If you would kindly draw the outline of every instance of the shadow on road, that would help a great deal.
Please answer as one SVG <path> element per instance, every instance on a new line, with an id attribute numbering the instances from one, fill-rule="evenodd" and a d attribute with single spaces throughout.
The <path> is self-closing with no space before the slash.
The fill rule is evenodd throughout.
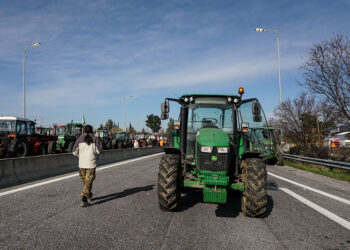
<path id="1" fill-rule="evenodd" d="M 230 191 L 228 195 L 226 204 L 219 204 L 215 212 L 217 217 L 228 217 L 233 218 L 237 217 L 241 212 L 242 214 L 241 205 L 241 199 L 242 195 L 240 192 L 236 191 Z M 274 203 L 272 197 L 273 196 L 267 195 L 267 205 L 265 214 L 260 218 L 265 218 L 269 216 L 271 213 L 273 209 Z"/>
<path id="2" fill-rule="evenodd" d="M 190 208 L 203 201 L 203 195 L 202 190 L 192 189 L 188 189 L 186 187 L 183 191 L 184 194 L 181 199 L 181 206 L 180 211 L 184 211 Z"/>
<path id="3" fill-rule="evenodd" d="M 154 186 L 155 185 L 148 185 L 148 186 L 125 189 L 124 191 L 111 194 L 94 198 L 93 197 L 92 201 L 98 201 L 91 204 L 92 205 L 96 205 L 100 204 L 116 199 L 122 198 L 139 192 L 145 191 L 149 191 L 153 190 Z"/>

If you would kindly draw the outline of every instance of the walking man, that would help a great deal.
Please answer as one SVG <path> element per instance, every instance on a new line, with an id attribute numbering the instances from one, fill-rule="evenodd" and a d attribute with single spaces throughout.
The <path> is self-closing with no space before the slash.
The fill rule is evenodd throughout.
<path id="1" fill-rule="evenodd" d="M 102 144 L 100 140 L 93 135 L 93 128 L 89 125 L 85 125 L 85 133 L 78 138 L 73 148 L 73 155 L 79 157 L 79 174 L 81 179 L 83 183 L 83 188 L 81 194 L 82 198 L 80 206 L 82 207 L 86 207 L 90 205 L 89 202 L 92 198 L 92 185 L 95 178 L 96 174 L 97 159 L 102 150 Z"/>

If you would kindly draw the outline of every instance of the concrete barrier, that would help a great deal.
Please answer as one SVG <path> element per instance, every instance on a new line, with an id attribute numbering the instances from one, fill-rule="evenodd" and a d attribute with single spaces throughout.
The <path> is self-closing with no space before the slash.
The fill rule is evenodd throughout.
<path id="1" fill-rule="evenodd" d="M 70 154 L 58 154 L 54 155 L 37 156 L 20 158 L 0 159 L 0 188 L 2 188 L 20 184 L 36 180 L 50 177 L 71 172 L 78 171 L 78 158 Z M 158 153 L 163 151 L 163 149 L 159 147 L 147 147 L 149 148 L 131 149 L 120 149 L 103 151 L 98 161 L 98 165 L 103 165 L 147 155 Z"/>

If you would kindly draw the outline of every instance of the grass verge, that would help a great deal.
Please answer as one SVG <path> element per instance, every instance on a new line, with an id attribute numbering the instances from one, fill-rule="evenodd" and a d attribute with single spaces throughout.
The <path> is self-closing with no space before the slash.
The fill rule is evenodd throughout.
<path id="1" fill-rule="evenodd" d="M 333 171 L 330 171 L 327 167 L 311 164 L 305 163 L 301 164 L 301 163 L 288 160 L 285 160 L 285 165 L 303 170 L 326 176 L 340 180 L 346 181 L 350 182 L 350 171 L 339 169 L 333 169 Z"/>

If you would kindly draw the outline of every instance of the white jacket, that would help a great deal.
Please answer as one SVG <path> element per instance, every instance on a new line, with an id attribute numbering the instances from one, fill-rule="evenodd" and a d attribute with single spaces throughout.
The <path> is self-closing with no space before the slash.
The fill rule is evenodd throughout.
<path id="1" fill-rule="evenodd" d="M 91 134 L 89 136 L 94 140 L 89 145 L 85 142 L 85 138 L 86 134 L 82 134 L 77 140 L 73 148 L 73 155 L 79 157 L 79 168 L 84 168 L 89 169 L 96 168 L 97 164 L 97 156 L 101 153 L 102 149 L 102 145 L 100 140 Z"/>

